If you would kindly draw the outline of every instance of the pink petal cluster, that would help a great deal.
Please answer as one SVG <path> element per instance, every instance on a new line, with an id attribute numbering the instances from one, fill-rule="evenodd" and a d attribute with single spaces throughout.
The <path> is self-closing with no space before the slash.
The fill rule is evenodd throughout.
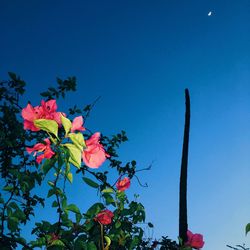
<path id="1" fill-rule="evenodd" d="M 49 139 L 47 138 L 44 140 L 45 144 L 41 143 L 38 143 L 33 146 L 35 147 L 26 147 L 27 152 L 30 154 L 33 152 L 35 153 L 32 155 L 36 156 L 38 152 L 43 154 L 39 154 L 36 158 L 37 163 L 40 164 L 43 159 L 45 158 L 49 159 L 50 158 L 55 154 L 52 150 L 50 146 L 51 144 Z"/>
<path id="2" fill-rule="evenodd" d="M 92 168 L 96 168 L 100 167 L 107 157 L 109 157 L 109 156 L 105 151 L 102 144 L 99 141 L 100 137 L 100 133 L 98 132 L 97 132 L 91 136 L 87 141 L 86 139 L 86 148 L 83 152 L 82 154 L 82 158 L 84 162 L 88 167 Z"/>
<path id="3" fill-rule="evenodd" d="M 96 221 L 97 221 L 102 224 L 105 225 L 111 224 L 112 220 L 112 219 L 114 216 L 113 212 L 109 211 L 111 210 L 105 209 L 107 210 L 104 210 L 97 214 L 95 218 L 93 219 Z"/>
<path id="4" fill-rule="evenodd" d="M 81 116 L 79 116 L 75 118 L 74 119 L 72 123 L 71 131 L 73 134 L 76 130 L 79 131 L 84 131 L 85 129 L 83 126 L 83 117 Z"/>
<path id="5" fill-rule="evenodd" d="M 30 104 L 28 104 L 25 109 L 24 107 L 22 110 L 22 116 L 24 120 L 24 129 L 30 130 L 33 131 L 37 131 L 41 130 L 34 125 L 34 121 L 38 119 L 44 119 L 55 120 L 60 126 L 61 124 L 61 120 L 60 116 L 61 114 L 60 112 L 56 112 L 57 108 L 56 100 L 50 100 L 46 102 L 42 100 L 40 106 L 36 106 L 34 107 Z"/>
<path id="6" fill-rule="evenodd" d="M 203 235 L 199 234 L 194 234 L 190 231 L 188 229 L 187 234 L 188 240 L 185 245 L 188 246 L 189 246 L 195 249 L 199 249 L 203 247 L 205 242 L 203 240 Z"/>
<path id="7" fill-rule="evenodd" d="M 126 176 L 123 180 L 119 179 L 116 184 L 117 189 L 120 191 L 124 191 L 129 188 L 131 183 L 129 178 L 127 177 Z"/>

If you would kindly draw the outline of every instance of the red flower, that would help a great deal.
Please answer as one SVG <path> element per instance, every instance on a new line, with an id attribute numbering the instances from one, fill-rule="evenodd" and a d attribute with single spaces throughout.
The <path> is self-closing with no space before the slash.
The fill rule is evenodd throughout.
<path id="1" fill-rule="evenodd" d="M 50 159 L 48 158 L 50 158 L 55 154 L 52 150 L 50 146 L 50 140 L 47 138 L 44 140 L 45 144 L 41 143 L 38 143 L 33 146 L 35 147 L 26 147 L 27 152 L 31 154 L 34 150 L 34 154 L 32 155 L 36 156 L 37 153 L 43 152 L 43 154 L 40 154 L 36 159 L 36 160 L 39 165 L 44 158 Z"/>
<path id="2" fill-rule="evenodd" d="M 38 106 L 34 107 L 30 104 L 28 104 L 25 109 L 24 107 L 22 110 L 22 116 L 24 120 L 24 129 L 25 129 L 33 131 L 37 131 L 41 130 L 34 125 L 34 121 L 38 119 L 44 119 L 55 120 L 60 126 L 61 124 L 61 120 L 60 116 L 61 114 L 60 112 L 56 112 L 57 107 L 56 102 L 56 100 L 51 100 L 46 102 L 42 100 L 41 102 L 41 106 Z"/>
<path id="3" fill-rule="evenodd" d="M 107 225 L 111 223 L 112 221 L 112 217 L 113 219 L 114 215 L 110 210 L 106 209 L 107 210 L 104 210 L 97 214 L 95 218 L 94 219 L 94 220 L 99 222 L 100 223 L 104 225 Z"/>
<path id="4" fill-rule="evenodd" d="M 203 235 L 199 234 L 194 234 L 190 231 L 189 230 L 187 231 L 188 241 L 187 240 L 186 245 L 196 249 L 199 249 L 203 247 L 204 246 Z"/>
<path id="5" fill-rule="evenodd" d="M 121 181 L 120 178 L 116 184 L 117 189 L 120 191 L 124 191 L 129 188 L 131 183 L 130 184 L 130 179 L 127 177 L 126 177 L 122 180 Z"/>
<path id="6" fill-rule="evenodd" d="M 87 148 L 83 151 L 82 156 L 84 162 L 88 167 L 92 168 L 96 168 L 100 167 L 102 163 L 107 159 L 105 158 L 110 156 L 105 152 L 105 151 L 102 144 L 101 145 L 99 141 L 100 135 L 99 131 L 90 137 L 90 139 L 86 140 L 86 144 Z"/>

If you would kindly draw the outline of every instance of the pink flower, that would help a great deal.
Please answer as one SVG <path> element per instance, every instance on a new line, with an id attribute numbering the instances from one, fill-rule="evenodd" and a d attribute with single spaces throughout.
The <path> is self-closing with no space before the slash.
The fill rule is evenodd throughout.
<path id="1" fill-rule="evenodd" d="M 195 249 L 199 249 L 203 247 L 205 242 L 203 240 L 203 235 L 199 234 L 194 234 L 190 231 L 189 230 L 187 231 L 188 241 L 187 240 L 186 245 L 191 247 Z"/>
<path id="2" fill-rule="evenodd" d="M 127 177 L 126 177 L 122 180 L 121 181 L 120 178 L 116 184 L 117 189 L 120 191 L 124 191 L 129 188 L 131 183 L 130 184 L 130 179 Z"/>
<path id="3" fill-rule="evenodd" d="M 40 129 L 34 126 L 34 120 L 39 119 L 42 117 L 43 110 L 42 109 L 40 106 L 33 107 L 31 104 L 28 104 L 27 107 L 22 109 L 22 116 L 24 120 L 24 129 L 27 129 L 33 131 L 39 131 Z"/>
<path id="4" fill-rule="evenodd" d="M 94 220 L 99 222 L 100 223 L 104 225 L 107 225 L 111 223 L 112 221 L 112 217 L 113 219 L 114 215 L 110 210 L 106 209 L 107 210 L 104 210 L 97 214 L 95 218 L 94 219 Z"/>
<path id="5" fill-rule="evenodd" d="M 75 118 L 74 119 L 72 123 L 71 131 L 72 133 L 76 131 L 76 130 L 80 131 L 84 131 L 85 129 L 83 126 L 83 117 L 81 116 L 79 116 Z"/>
<path id="6" fill-rule="evenodd" d="M 56 102 L 56 100 L 51 100 L 46 102 L 42 100 L 41 102 L 41 106 L 38 106 L 34 107 L 30 104 L 28 104 L 25 109 L 24 107 L 22 110 L 22 116 L 24 120 L 24 129 L 30 130 L 33 131 L 38 131 L 41 130 L 34 125 L 34 121 L 38 119 L 44 119 L 55 120 L 60 126 L 61 124 L 60 112 L 56 112 L 57 107 Z"/>
<path id="7" fill-rule="evenodd" d="M 41 103 L 41 105 L 43 109 L 44 119 L 55 120 L 60 126 L 61 124 L 61 114 L 60 112 L 56 112 L 57 108 L 56 100 L 50 100 L 46 102 L 42 100 Z"/>
<path id="8" fill-rule="evenodd" d="M 43 151 L 43 154 L 40 154 L 36 159 L 36 160 L 39 165 L 44 158 L 50 159 L 48 158 L 50 158 L 55 154 L 52 150 L 50 146 L 51 144 L 49 139 L 47 138 L 44 140 L 45 144 L 43 143 L 38 143 L 33 146 L 35 147 L 26 147 L 27 152 L 30 154 L 33 152 L 34 152 L 33 156 L 36 156 L 37 154 L 38 153 L 42 153 Z"/>
<path id="9" fill-rule="evenodd" d="M 92 168 L 96 168 L 100 167 L 102 163 L 107 159 L 105 158 L 110 156 L 105 152 L 105 151 L 102 144 L 101 145 L 99 141 L 100 137 L 100 133 L 98 132 L 89 137 L 91 138 L 87 140 L 86 141 L 86 149 L 83 151 L 82 156 L 84 162 L 88 167 Z"/>

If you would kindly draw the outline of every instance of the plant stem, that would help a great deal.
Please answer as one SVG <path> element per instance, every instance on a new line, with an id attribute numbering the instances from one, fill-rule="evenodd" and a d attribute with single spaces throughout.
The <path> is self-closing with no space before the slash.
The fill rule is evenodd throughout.
<path id="1" fill-rule="evenodd" d="M 57 233 L 58 234 L 60 233 L 61 225 L 62 207 L 61 209 L 61 200 L 58 193 L 57 194 L 57 190 L 56 193 L 55 193 L 58 206 L 58 210 L 57 210 L 59 214 L 58 218 L 58 222 Z M 57 188 L 57 181 L 58 183 L 61 168 L 58 168 L 57 173 L 57 175 L 54 183 L 54 187 Z"/>
<path id="2" fill-rule="evenodd" d="M 101 236 L 101 238 L 102 250 L 104 250 L 104 244 L 103 237 L 104 239 L 103 234 L 103 226 L 100 222 Z"/>

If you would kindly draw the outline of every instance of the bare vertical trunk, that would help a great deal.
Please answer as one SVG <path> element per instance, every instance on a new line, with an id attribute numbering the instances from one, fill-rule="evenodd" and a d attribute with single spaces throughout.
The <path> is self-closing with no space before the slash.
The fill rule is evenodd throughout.
<path id="1" fill-rule="evenodd" d="M 189 137 L 190 123 L 190 100 L 189 93 L 188 89 L 185 89 L 185 101 L 186 106 L 185 119 L 184 136 L 183 141 L 182 160 L 181 165 L 180 184 L 179 203 L 179 236 L 183 241 L 184 244 L 187 240 L 188 221 L 187 220 L 187 180 L 188 158 Z"/>

